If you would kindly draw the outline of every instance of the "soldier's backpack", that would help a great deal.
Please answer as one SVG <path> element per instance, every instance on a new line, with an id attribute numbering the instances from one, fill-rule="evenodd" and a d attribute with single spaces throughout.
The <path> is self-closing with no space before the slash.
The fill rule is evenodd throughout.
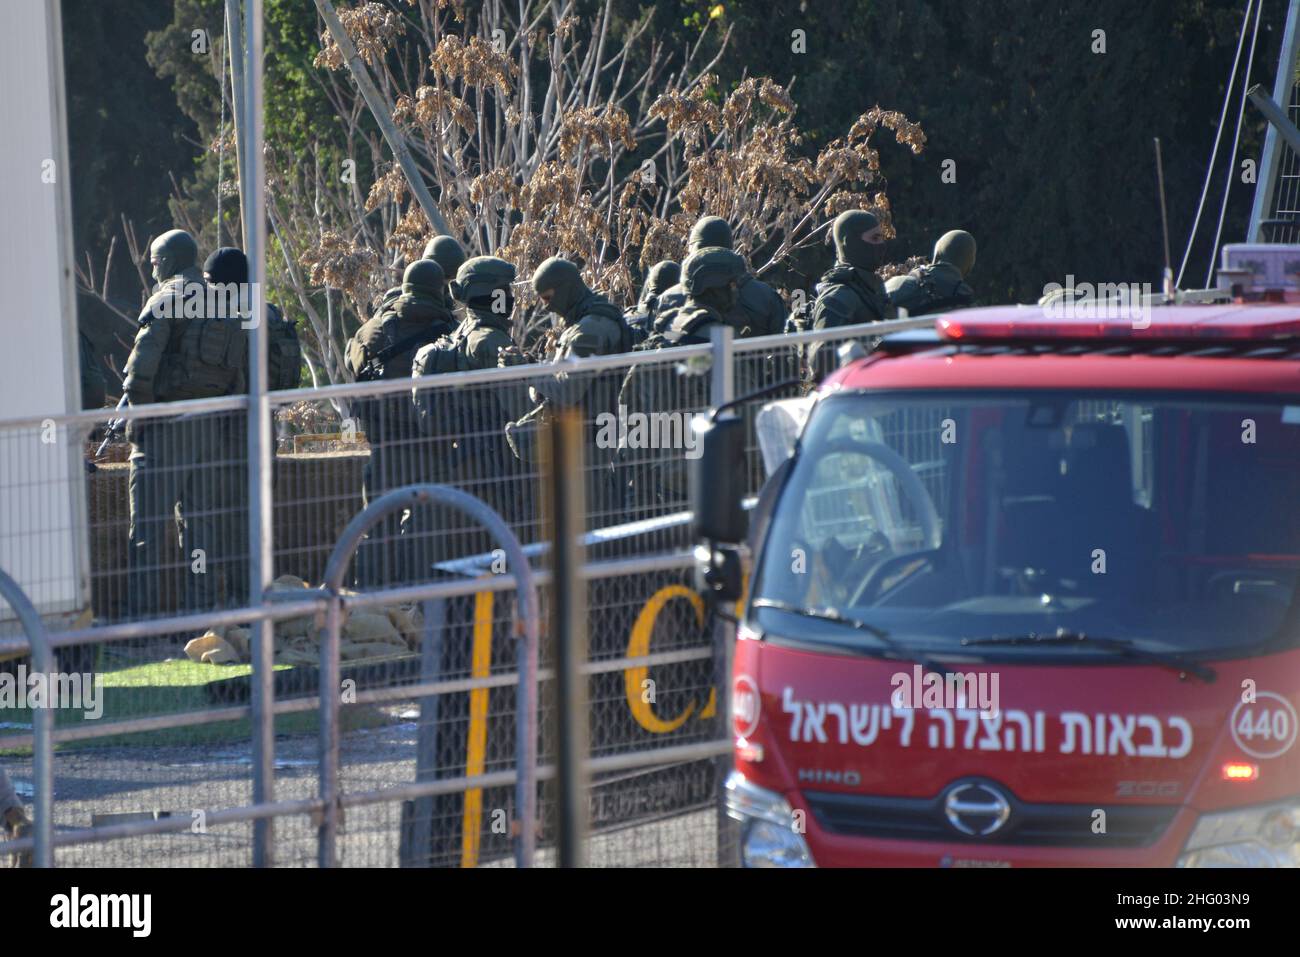
<path id="1" fill-rule="evenodd" d="M 452 408 L 456 403 L 455 389 L 415 388 L 412 393 L 421 429 L 426 435 L 439 434 L 453 434 L 460 416 L 459 411 Z M 463 371 L 464 367 L 458 340 L 454 334 L 424 345 L 418 350 L 412 360 L 412 378 Z"/>
<path id="2" fill-rule="evenodd" d="M 932 267 L 924 266 L 910 272 L 905 278 L 912 281 L 901 283 L 890 295 L 891 303 L 897 308 L 907 310 L 910 315 L 921 315 L 968 307 L 973 303 L 973 291 L 963 282 L 943 287 L 936 282 Z"/>
<path id="3" fill-rule="evenodd" d="M 647 309 L 635 309 L 624 312 L 623 321 L 631 334 L 632 344 L 632 350 L 641 349 L 641 344 L 645 342 L 650 335 L 653 321 L 653 312 Z"/>
<path id="4" fill-rule="evenodd" d="M 597 295 L 584 311 L 584 316 L 598 317 L 607 319 L 617 324 L 618 332 L 618 343 L 616 349 L 616 353 L 624 353 L 633 351 L 638 343 L 638 338 L 636 333 L 628 323 L 624 313 L 602 296 Z"/>
<path id="5" fill-rule="evenodd" d="M 247 364 L 247 342 L 239 314 L 219 309 L 214 314 L 175 319 L 171 337 L 159 371 L 157 391 L 159 397 L 169 401 L 236 394 L 244 389 Z M 189 287 L 202 284 L 188 282 L 183 296 L 202 295 L 191 291 Z M 185 304 L 187 311 L 191 304 L 188 300 Z"/>
<path id="6" fill-rule="evenodd" d="M 301 378 L 302 356 L 301 346 L 294 323 L 286 320 L 276 305 L 268 304 L 267 342 L 268 346 L 268 389 L 273 390 L 295 389 L 299 386 Z"/>
<path id="7" fill-rule="evenodd" d="M 367 352 L 366 359 L 355 374 L 356 381 L 373 381 L 385 378 L 385 364 L 396 356 L 429 343 L 442 335 L 441 328 L 431 325 L 426 329 L 422 329 L 389 344 L 375 353 Z"/>

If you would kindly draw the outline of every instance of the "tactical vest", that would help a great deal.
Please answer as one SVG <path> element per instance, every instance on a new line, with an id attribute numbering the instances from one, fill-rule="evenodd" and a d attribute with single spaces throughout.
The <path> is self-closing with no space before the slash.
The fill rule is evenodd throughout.
<path id="1" fill-rule="evenodd" d="M 780 327 L 784 304 L 779 294 L 769 285 L 751 274 L 747 273 L 739 280 L 736 306 L 732 311 L 732 316 L 743 315 L 751 336 L 762 336 L 779 334 L 783 331 Z"/>
<path id="2" fill-rule="evenodd" d="M 707 326 L 725 323 L 716 311 L 695 303 L 689 303 L 663 314 L 667 326 L 653 333 L 643 342 L 637 346 L 637 350 L 650 350 L 683 345 L 706 344 L 711 341 L 707 334 L 700 335 Z"/>
<path id="3" fill-rule="evenodd" d="M 161 402 L 229 395 L 242 391 L 247 360 L 247 340 L 239 315 L 201 315 L 187 318 L 183 314 L 187 309 L 179 296 L 176 300 L 182 315 L 168 319 L 172 324 L 166 349 L 160 361 L 155 386 L 155 393 Z M 186 280 L 189 284 L 206 288 L 200 281 Z"/>
<path id="4" fill-rule="evenodd" d="M 399 318 L 400 303 L 395 307 L 378 315 L 378 336 L 368 331 L 364 325 L 349 342 L 348 353 L 356 381 L 373 381 L 405 375 L 406 371 L 398 360 L 405 356 L 414 354 L 420 348 L 441 338 L 451 330 L 450 316 L 431 315 L 427 322 L 417 321 L 417 329 L 396 339 L 389 331 L 389 322 L 396 323 Z M 390 368 L 390 364 L 396 364 L 398 368 Z M 373 318 L 367 325 L 375 323 Z"/>
<path id="5" fill-rule="evenodd" d="M 944 276 L 931 264 L 914 270 L 908 276 L 912 281 L 910 285 L 904 285 L 890 298 L 895 307 L 905 309 L 912 315 L 920 315 L 969 306 L 973 301 L 973 291 L 961 279 L 950 276 Z"/>
<path id="6" fill-rule="evenodd" d="M 580 310 L 581 319 L 590 316 L 607 318 L 617 325 L 619 339 L 614 353 L 626 353 L 634 350 L 638 342 L 637 336 L 629 326 L 624 317 L 624 313 L 602 296 L 594 293 Z"/>

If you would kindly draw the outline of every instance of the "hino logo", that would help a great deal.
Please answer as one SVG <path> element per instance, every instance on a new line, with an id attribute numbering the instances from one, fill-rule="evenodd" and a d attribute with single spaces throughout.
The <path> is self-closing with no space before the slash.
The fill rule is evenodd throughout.
<path id="1" fill-rule="evenodd" d="M 1002 828 L 1010 816 L 1011 810 L 1010 802 L 1001 790 L 989 784 L 977 781 L 960 783 L 950 789 L 944 799 L 943 806 L 946 819 L 953 828 L 965 835 L 980 837 L 988 836 Z"/>
<path id="2" fill-rule="evenodd" d="M 858 772 L 851 770 L 841 771 L 817 769 L 799 769 L 797 775 L 799 782 L 820 783 L 832 783 L 853 786 L 861 785 L 861 778 Z"/>

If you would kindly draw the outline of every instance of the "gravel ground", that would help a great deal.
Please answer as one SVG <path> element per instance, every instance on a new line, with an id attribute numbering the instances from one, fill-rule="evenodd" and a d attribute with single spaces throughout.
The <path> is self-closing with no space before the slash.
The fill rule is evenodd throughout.
<path id="1" fill-rule="evenodd" d="M 162 812 L 194 819 L 193 810 L 237 807 L 252 802 L 250 746 L 246 745 L 210 746 L 109 747 L 56 752 L 55 767 L 55 831 L 91 826 L 94 815 Z M 251 864 L 252 824 L 243 823 L 209 828 L 206 833 L 183 832 L 61 848 L 55 853 L 58 866 L 246 867 Z M 607 830 L 588 840 L 588 862 L 593 866 L 716 866 L 716 813 L 711 809 L 675 815 L 665 820 Z M 394 724 L 344 733 L 341 743 L 341 779 L 345 792 L 357 792 L 414 781 L 415 724 L 404 707 L 390 710 Z M 400 804 L 386 803 L 349 808 L 339 838 L 339 856 L 343 866 L 398 866 Z M 276 800 L 314 798 L 317 792 L 317 738 L 313 735 L 278 736 L 276 743 Z M 315 828 L 305 814 L 275 819 L 275 853 L 277 866 L 316 866 Z M 32 772 L 30 759 L 2 758 L 20 794 L 30 805 Z M 541 867 L 553 863 L 552 853 L 541 849 L 536 860 Z M 510 860 L 486 860 L 485 866 L 513 866 Z"/>

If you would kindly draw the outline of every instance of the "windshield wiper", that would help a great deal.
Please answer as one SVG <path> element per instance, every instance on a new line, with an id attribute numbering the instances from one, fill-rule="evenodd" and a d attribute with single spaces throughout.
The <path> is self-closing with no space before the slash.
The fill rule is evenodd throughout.
<path id="1" fill-rule="evenodd" d="M 920 665 L 924 670 L 941 675 L 946 674 L 945 670 L 925 656 L 908 650 L 889 635 L 887 631 L 869 623 L 843 615 L 833 608 L 809 608 L 774 599 L 756 598 L 750 605 L 755 608 L 771 608 L 803 617 L 844 625 L 869 634 L 885 645 L 885 649 L 869 651 L 879 657 L 894 660 L 908 661 Z"/>
<path id="2" fill-rule="evenodd" d="M 1177 653 L 1156 651 L 1136 645 L 1133 640 L 1095 636 L 1060 628 L 1053 634 L 1032 633 L 1012 636 L 997 636 L 982 638 L 964 638 L 960 641 L 963 646 L 1030 645 L 1062 645 L 1089 646 L 1113 651 L 1124 657 L 1146 661 L 1194 675 L 1207 683 L 1212 683 L 1218 675 L 1212 668 Z"/>

